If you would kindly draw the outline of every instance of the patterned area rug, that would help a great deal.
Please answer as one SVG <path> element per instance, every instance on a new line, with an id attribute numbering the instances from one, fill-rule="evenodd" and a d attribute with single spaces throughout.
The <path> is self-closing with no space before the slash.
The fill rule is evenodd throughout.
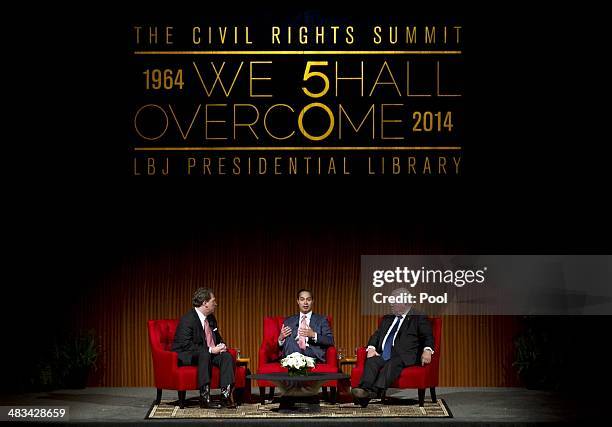
<path id="1" fill-rule="evenodd" d="M 176 405 L 176 401 L 169 400 L 163 401 L 158 405 L 153 405 L 145 418 L 150 419 L 169 419 L 232 418 L 298 418 L 307 417 L 336 418 L 354 418 L 395 417 L 418 418 L 452 418 L 452 414 L 443 400 L 438 398 L 437 403 L 425 402 L 425 407 L 419 407 L 416 400 L 404 400 L 395 404 L 381 404 L 379 400 L 372 400 L 366 409 L 351 403 L 346 403 L 333 405 L 325 402 L 320 402 L 320 410 L 312 406 L 299 404 L 294 411 L 278 411 L 279 403 L 258 404 L 243 404 L 236 409 L 222 409 L 212 410 L 199 408 L 196 399 L 191 399 L 186 402 L 185 408 L 181 409 Z"/>

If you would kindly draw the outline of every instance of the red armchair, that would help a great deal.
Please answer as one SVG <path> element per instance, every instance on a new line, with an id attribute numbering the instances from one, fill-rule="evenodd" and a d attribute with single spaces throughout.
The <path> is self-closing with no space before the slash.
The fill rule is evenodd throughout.
<path id="1" fill-rule="evenodd" d="M 442 322 L 441 318 L 435 317 L 430 318 L 434 339 L 434 352 L 431 363 L 425 366 L 417 365 L 404 368 L 399 378 L 392 384 L 391 388 L 418 388 L 418 394 L 419 406 L 424 406 L 425 389 L 430 387 L 432 402 L 436 402 L 436 396 L 435 389 L 438 385 L 439 379 L 439 364 L 441 353 L 441 332 Z M 357 361 L 356 365 L 351 372 L 351 387 L 357 387 L 360 381 L 362 375 L 367 353 L 365 348 L 359 348 L 357 354 Z M 383 319 L 380 317 L 379 322 Z M 385 397 L 383 394 L 383 402 Z"/>
<path id="2" fill-rule="evenodd" d="M 263 340 L 259 352 L 259 361 L 257 373 L 264 374 L 282 372 L 287 372 L 286 368 L 281 367 L 279 362 L 282 357 L 281 350 L 278 345 L 278 339 L 283 322 L 285 318 L 280 316 L 274 317 L 265 317 L 264 321 Z M 316 363 L 313 372 L 335 373 L 339 372 L 336 347 L 331 346 L 326 349 L 326 363 Z M 261 403 L 265 405 L 265 388 L 270 386 L 270 399 L 274 398 L 274 383 L 262 380 L 257 380 L 260 392 Z M 323 384 L 324 395 L 326 393 L 327 387 L 331 387 L 331 392 L 332 402 L 336 399 L 337 380 L 332 380 Z M 332 316 L 327 317 L 330 327 L 332 327 Z"/>
<path id="3" fill-rule="evenodd" d="M 156 404 L 160 403 L 163 389 L 177 390 L 180 409 L 184 408 L 186 390 L 197 390 L 197 366 L 178 366 L 178 353 L 170 351 L 179 319 L 165 319 L 163 320 L 148 320 L 148 329 L 153 363 L 155 384 L 157 391 Z M 246 367 L 235 366 L 235 374 L 236 402 L 240 401 L 246 385 Z M 210 389 L 219 388 L 219 368 L 213 365 Z M 228 349 L 234 360 L 236 360 L 236 350 Z"/>

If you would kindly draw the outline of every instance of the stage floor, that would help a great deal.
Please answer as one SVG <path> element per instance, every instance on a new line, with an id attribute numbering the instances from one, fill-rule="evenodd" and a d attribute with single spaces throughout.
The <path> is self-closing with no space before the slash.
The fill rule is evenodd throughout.
<path id="1" fill-rule="evenodd" d="M 442 387 L 437 389 L 437 395 L 446 402 L 454 418 L 438 419 L 317 419 L 309 419 L 308 423 L 314 423 L 318 426 L 349 423 L 353 426 L 371 424 L 398 425 L 402 423 L 463 423 L 467 424 L 492 423 L 513 423 L 524 424 L 570 422 L 587 417 L 594 413 L 567 396 L 552 392 L 528 390 L 521 388 L 446 388 Z M 202 425 L 202 420 L 144 420 L 156 394 L 154 388 L 88 388 L 80 390 L 60 390 L 49 392 L 14 395 L 0 395 L 0 404 L 4 406 L 22 405 L 45 406 L 68 406 L 70 413 L 70 424 L 91 423 L 124 423 L 148 425 L 167 422 L 172 425 L 197 423 Z M 224 425 L 262 425 L 266 424 L 293 425 L 302 425 L 305 420 L 301 419 L 265 420 L 227 419 L 218 421 Z M 389 390 L 390 397 L 417 399 L 416 390 Z M 176 398 L 176 392 L 164 391 L 164 398 Z M 187 392 L 187 397 L 197 396 L 197 392 Z M 258 389 L 253 388 L 254 398 L 258 393 Z M 206 419 L 208 425 L 216 423 Z M 428 392 L 425 399 L 429 399 Z"/>

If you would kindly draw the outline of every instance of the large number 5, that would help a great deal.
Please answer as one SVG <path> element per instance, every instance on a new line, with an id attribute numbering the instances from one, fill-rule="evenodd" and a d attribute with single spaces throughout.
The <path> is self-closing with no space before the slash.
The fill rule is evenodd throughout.
<path id="1" fill-rule="evenodd" d="M 317 93 L 310 92 L 307 88 L 303 86 L 302 88 L 305 94 L 313 98 L 318 98 L 324 96 L 328 92 L 330 84 L 328 77 L 324 73 L 317 71 L 310 71 L 310 66 L 327 66 L 329 62 L 325 61 L 308 61 L 305 69 L 303 81 L 307 81 L 310 77 L 318 77 L 324 80 L 324 89 Z"/>

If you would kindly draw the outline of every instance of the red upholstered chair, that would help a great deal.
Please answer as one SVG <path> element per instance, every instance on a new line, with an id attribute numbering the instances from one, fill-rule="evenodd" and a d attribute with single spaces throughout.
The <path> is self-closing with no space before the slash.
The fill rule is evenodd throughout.
<path id="1" fill-rule="evenodd" d="M 282 372 L 287 372 L 286 368 L 281 367 L 279 362 L 282 357 L 281 350 L 278 345 L 278 339 L 283 322 L 285 317 L 280 316 L 264 318 L 263 338 L 259 353 L 259 361 L 257 373 L 264 374 Z M 326 349 L 326 363 L 316 363 L 313 372 L 335 373 L 339 372 L 336 347 L 331 346 Z M 274 383 L 262 380 L 257 380 L 259 386 L 262 405 L 265 404 L 265 388 L 270 386 L 270 400 L 274 395 Z M 331 387 L 331 392 L 332 402 L 336 399 L 337 380 L 332 380 L 324 383 L 323 386 L 324 394 L 327 387 Z M 327 319 L 331 329 L 332 325 L 332 317 L 328 315 Z"/>
<path id="2" fill-rule="evenodd" d="M 390 387 L 403 389 L 408 388 L 418 388 L 419 406 L 424 406 L 425 389 L 430 387 L 432 402 L 436 402 L 436 396 L 435 389 L 438 385 L 439 379 L 439 365 L 441 353 L 441 334 L 442 322 L 441 318 L 435 317 L 430 318 L 434 339 L 434 352 L 431 363 L 425 366 L 417 365 L 404 368 L 400 376 Z M 356 365 L 351 372 L 351 387 L 358 387 L 361 378 L 367 354 L 366 348 L 359 348 L 357 354 L 357 361 Z M 379 320 L 379 325 L 382 318 L 382 316 Z"/>
<path id="3" fill-rule="evenodd" d="M 178 366 L 178 354 L 171 349 L 179 319 L 166 319 L 164 320 L 148 320 L 148 329 L 153 363 L 155 383 L 157 390 L 156 405 L 160 402 L 162 395 L 162 389 L 177 390 L 180 408 L 184 407 L 185 396 L 187 390 L 198 390 L 197 381 L 197 366 Z M 246 367 L 235 366 L 236 401 L 241 400 L 246 383 Z M 210 389 L 219 388 L 219 368 L 213 365 Z M 233 348 L 228 350 L 234 360 L 236 360 L 236 352 Z"/>

